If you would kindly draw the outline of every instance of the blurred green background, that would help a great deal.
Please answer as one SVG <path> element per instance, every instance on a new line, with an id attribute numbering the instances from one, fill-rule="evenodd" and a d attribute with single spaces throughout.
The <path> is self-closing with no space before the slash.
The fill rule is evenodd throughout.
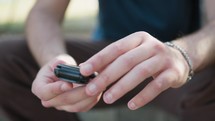
<path id="1" fill-rule="evenodd" d="M 66 37 L 80 38 L 84 38 L 85 39 L 90 38 L 91 33 L 96 21 L 96 17 L 98 8 L 98 5 L 97 0 L 72 0 L 66 12 L 65 21 L 64 19 L 63 28 Z M 36 0 L 0 0 L 0 38 L 10 38 L 14 39 L 24 37 L 24 24 L 26 19 L 29 12 Z"/>

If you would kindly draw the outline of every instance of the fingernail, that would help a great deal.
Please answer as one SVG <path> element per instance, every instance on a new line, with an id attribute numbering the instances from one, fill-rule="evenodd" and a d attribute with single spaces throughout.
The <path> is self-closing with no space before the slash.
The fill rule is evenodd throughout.
<path id="1" fill-rule="evenodd" d="M 91 74 L 93 70 L 93 68 L 91 64 L 89 64 L 83 65 L 85 64 L 81 65 L 83 67 L 81 67 L 84 73 L 87 74 Z"/>
<path id="2" fill-rule="evenodd" d="M 134 102 L 130 102 L 128 105 L 129 109 L 134 110 L 138 109 L 137 108 L 136 104 Z"/>
<path id="3" fill-rule="evenodd" d="M 111 93 L 108 93 L 104 95 L 104 99 L 106 103 L 110 104 L 113 103 L 113 97 Z"/>
<path id="4" fill-rule="evenodd" d="M 90 84 L 88 85 L 87 86 L 87 90 L 88 90 L 90 95 L 94 95 L 97 94 L 97 90 L 98 92 L 97 87 L 95 84 Z"/>

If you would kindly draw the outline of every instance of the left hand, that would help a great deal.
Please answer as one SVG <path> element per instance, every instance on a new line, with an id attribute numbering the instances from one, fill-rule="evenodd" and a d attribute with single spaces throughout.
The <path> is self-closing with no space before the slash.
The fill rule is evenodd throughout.
<path id="1" fill-rule="evenodd" d="M 188 74 L 189 68 L 185 60 L 179 51 L 169 47 L 165 45 L 161 42 L 149 34 L 145 32 L 137 32 L 111 44 L 95 55 L 81 65 L 81 73 L 84 75 L 89 75 L 96 71 L 101 73 L 87 85 L 86 89 L 86 93 L 91 96 L 98 94 L 105 90 L 109 85 L 115 83 L 115 84 L 108 89 L 104 94 L 103 98 L 106 103 L 110 104 L 114 102 L 133 89 L 148 77 L 153 77 L 152 81 L 148 83 L 146 87 L 128 102 L 128 106 L 132 111 L 143 106 L 152 100 L 162 92 L 170 87 L 175 88 L 182 86 L 186 81 Z"/>
<path id="2" fill-rule="evenodd" d="M 32 93 L 38 97 L 40 99 L 43 106 L 49 108 L 49 107 L 53 107 L 59 110 L 63 110 L 69 112 L 84 112 L 89 110 L 95 106 L 99 101 L 102 94 L 103 93 L 98 93 L 97 95 L 91 96 L 87 95 L 85 91 L 85 85 L 80 85 L 67 82 L 62 80 L 58 78 L 54 75 L 54 68 L 59 64 L 75 65 L 76 63 L 72 57 L 68 55 L 64 54 L 60 55 L 53 59 L 42 67 L 41 68 L 33 82 L 32 87 Z"/>

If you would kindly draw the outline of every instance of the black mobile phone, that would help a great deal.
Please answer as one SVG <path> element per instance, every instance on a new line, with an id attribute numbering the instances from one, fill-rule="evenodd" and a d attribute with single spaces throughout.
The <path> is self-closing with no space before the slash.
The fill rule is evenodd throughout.
<path id="1" fill-rule="evenodd" d="M 95 73 L 91 74 L 93 75 L 87 76 L 83 76 L 80 72 L 80 68 L 77 66 L 70 66 L 62 64 L 59 64 L 59 66 L 58 64 L 54 70 L 55 75 L 59 78 L 65 81 L 73 83 L 83 84 L 87 84 L 91 79 L 95 78 L 97 74 Z"/>

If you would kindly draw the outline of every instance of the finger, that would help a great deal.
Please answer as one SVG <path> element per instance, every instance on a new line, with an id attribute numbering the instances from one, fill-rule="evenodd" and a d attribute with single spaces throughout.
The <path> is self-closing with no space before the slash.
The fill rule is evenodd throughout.
<path id="1" fill-rule="evenodd" d="M 52 82 L 56 82 L 54 81 L 59 79 L 54 75 L 54 68 L 59 64 L 65 63 L 61 60 L 58 60 L 54 59 L 54 60 L 48 63 L 48 64 L 41 68 L 36 77 L 33 83 L 33 86 L 36 85 L 42 86 Z"/>
<path id="2" fill-rule="evenodd" d="M 108 90 L 105 93 L 103 97 L 105 102 L 109 104 L 114 102 L 133 89 L 137 86 L 143 81 L 147 78 L 150 77 L 160 71 L 164 67 L 160 60 L 158 56 L 153 56 L 153 57 L 141 63 L 136 66 L 129 72 L 123 77 L 115 84 Z"/>
<path id="3" fill-rule="evenodd" d="M 82 100 L 89 98 L 88 94 L 87 96 L 85 92 L 85 87 L 83 86 L 81 87 L 77 87 L 72 89 L 72 90 L 65 92 L 60 95 L 56 96 L 57 97 L 50 99 L 52 100 L 44 101 L 43 102 L 43 106 L 48 107 L 56 107 L 70 104 L 74 104 Z"/>
<path id="4" fill-rule="evenodd" d="M 96 71 L 100 70 L 113 61 L 119 56 L 128 51 L 139 46 L 142 42 L 143 44 L 144 38 L 150 37 L 148 36 L 150 35 L 145 32 L 140 33 L 136 33 L 128 36 L 118 41 L 111 44 L 105 48 L 95 55 L 85 62 L 81 64 L 81 66 L 80 70 L 83 75 L 89 75 Z"/>
<path id="5" fill-rule="evenodd" d="M 143 106 L 151 101 L 160 94 L 160 93 L 169 88 L 174 79 L 174 78 L 171 73 L 172 72 L 168 70 L 164 72 L 159 75 L 156 79 L 152 81 L 139 93 L 132 99 L 128 102 L 128 106 L 131 110 L 135 110 Z"/>
<path id="6" fill-rule="evenodd" d="M 55 66 L 60 63 L 63 63 L 60 61 L 55 61 L 49 65 L 44 66 L 39 72 L 37 76 L 33 82 L 32 87 L 32 92 L 38 97 L 43 100 L 49 100 L 49 99 L 54 97 L 59 94 L 72 88 L 73 86 L 72 84 L 62 81 L 61 81 L 55 76 L 53 71 Z"/>
<path id="7" fill-rule="evenodd" d="M 108 66 L 93 80 L 87 85 L 86 92 L 89 95 L 94 95 L 105 90 L 106 87 L 120 78 L 129 71 L 136 65 L 145 60 L 149 58 L 153 55 L 153 51 L 149 51 L 148 53 L 143 54 L 143 52 L 149 50 L 151 45 L 146 43 L 133 49 L 117 58 L 117 59 Z"/>
<path id="8" fill-rule="evenodd" d="M 49 74 L 49 77 L 45 77 L 37 78 L 35 79 L 32 85 L 32 90 L 33 94 L 34 94 L 39 98 L 42 100 L 49 100 L 62 93 L 73 88 L 73 85 L 70 83 L 63 81 L 60 80 L 53 75 L 51 73 L 51 77 Z"/>
<path id="9" fill-rule="evenodd" d="M 62 81 L 58 81 L 48 84 L 42 88 L 40 89 L 42 90 L 38 91 L 38 97 L 42 100 L 47 101 L 45 100 L 49 100 L 67 91 L 72 89 L 73 87 L 74 86 L 70 83 Z"/>
<path id="10" fill-rule="evenodd" d="M 57 107 L 58 110 L 63 110 L 69 112 L 85 112 L 89 110 L 97 103 L 98 103 L 99 100 L 101 96 L 101 94 L 94 96 L 86 99 L 77 103 L 73 105 L 66 105 Z"/>

